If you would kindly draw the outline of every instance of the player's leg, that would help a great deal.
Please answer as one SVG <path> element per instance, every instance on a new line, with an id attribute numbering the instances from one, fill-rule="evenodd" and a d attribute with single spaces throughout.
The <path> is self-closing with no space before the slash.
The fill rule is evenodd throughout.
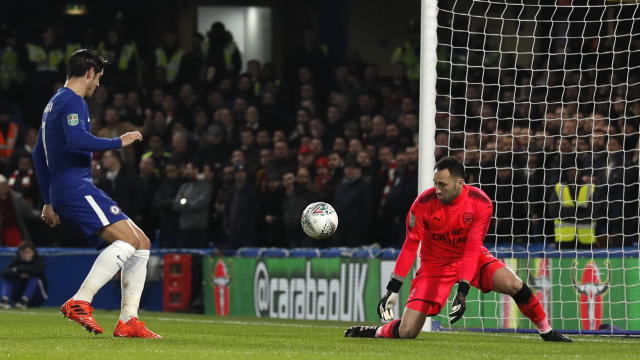
<path id="1" fill-rule="evenodd" d="M 537 328 L 541 336 L 545 341 L 566 342 L 571 342 L 571 339 L 553 330 L 548 321 L 547 316 L 542 306 L 535 295 L 531 291 L 529 287 L 509 268 L 498 262 L 485 266 L 485 271 L 489 276 L 492 271 L 492 281 L 493 283 L 492 290 L 504 294 L 510 295 L 514 300 L 522 313 L 530 319 Z"/>
<path id="2" fill-rule="evenodd" d="M 122 267 L 127 261 L 144 242 L 129 223 L 127 219 L 123 219 L 105 226 L 99 234 L 106 242 L 110 243 L 98 256 L 84 281 L 77 292 L 71 299 L 91 303 L 95 295 Z"/>
<path id="3" fill-rule="evenodd" d="M 122 337 L 160 338 L 160 336 L 149 330 L 146 327 L 138 318 L 138 309 L 146 278 L 148 260 L 150 255 L 150 241 L 144 233 L 134 222 L 128 219 L 129 225 L 133 228 L 141 242 L 141 246 L 127 261 L 124 265 L 121 274 L 122 301 L 120 317 L 113 334 L 115 336 Z"/>

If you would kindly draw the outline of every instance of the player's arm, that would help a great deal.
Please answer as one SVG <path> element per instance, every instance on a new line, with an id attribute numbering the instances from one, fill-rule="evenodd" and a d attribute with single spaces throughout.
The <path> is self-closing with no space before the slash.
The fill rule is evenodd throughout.
<path id="1" fill-rule="evenodd" d="M 421 240 L 424 236 L 424 222 L 420 216 L 420 212 L 416 210 L 416 205 L 415 201 L 406 218 L 406 237 L 401 251 L 399 255 L 391 278 L 387 286 L 387 292 L 379 302 L 377 311 L 379 316 L 384 320 L 389 320 L 393 319 L 393 308 L 398 299 L 398 295 L 404 279 L 413 265 L 417 254 L 417 250 Z"/>
<path id="2" fill-rule="evenodd" d="M 124 147 L 123 140 L 120 138 L 109 139 L 111 138 L 100 138 L 95 136 L 86 129 L 90 128 L 87 125 L 87 112 L 80 100 L 75 101 L 75 99 L 67 102 L 64 106 L 66 111 L 62 113 L 64 117 L 62 125 L 67 145 L 72 149 L 87 151 L 102 151 Z"/>
<path id="3" fill-rule="evenodd" d="M 466 297 L 470 288 L 470 283 L 476 274 L 478 261 L 480 256 L 480 249 L 482 245 L 490 224 L 493 208 L 491 202 L 482 203 L 480 201 L 475 208 L 474 217 L 474 221 L 468 233 L 467 239 L 461 265 L 457 290 L 452 306 L 452 311 L 449 315 L 451 324 L 457 321 L 463 316 L 466 309 Z"/>
<path id="4" fill-rule="evenodd" d="M 50 195 L 49 191 L 50 185 L 50 175 L 47 163 L 45 151 L 41 133 L 43 129 L 40 129 L 38 135 L 37 140 L 32 153 L 33 162 L 36 176 L 43 200 L 44 204 L 41 215 L 41 219 L 51 227 L 54 227 L 60 224 L 60 219 L 53 209 L 50 202 Z"/>

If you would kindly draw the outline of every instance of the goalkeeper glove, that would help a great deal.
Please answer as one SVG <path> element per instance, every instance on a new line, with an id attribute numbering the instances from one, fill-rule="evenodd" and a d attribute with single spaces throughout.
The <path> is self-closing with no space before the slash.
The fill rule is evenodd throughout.
<path id="1" fill-rule="evenodd" d="M 382 320 L 389 321 L 393 319 L 393 308 L 398 300 L 398 293 L 402 285 L 402 281 L 392 278 L 387 285 L 387 292 L 381 299 L 378 304 L 377 312 L 379 316 Z"/>
<path id="2" fill-rule="evenodd" d="M 463 317 L 466 308 L 466 297 L 469 291 L 470 287 L 469 283 L 463 281 L 459 281 L 458 286 L 457 293 L 451 307 L 451 312 L 449 315 L 451 325 Z"/>

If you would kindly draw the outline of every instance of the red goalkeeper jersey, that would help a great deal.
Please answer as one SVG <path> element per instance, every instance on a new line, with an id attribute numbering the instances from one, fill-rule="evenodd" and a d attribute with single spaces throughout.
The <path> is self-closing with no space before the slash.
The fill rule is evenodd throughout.
<path id="1" fill-rule="evenodd" d="M 483 246 L 483 241 L 488 229 L 491 220 L 493 207 L 490 199 L 482 190 L 465 184 L 460 194 L 451 204 L 444 204 L 437 198 L 435 188 L 430 188 L 418 196 L 412 205 L 406 219 L 406 238 L 396 263 L 394 273 L 405 278 L 413 264 L 419 244 L 422 243 L 420 255 L 421 259 L 421 265 L 435 270 L 444 268 L 448 265 L 459 262 L 458 270 L 459 280 L 471 281 L 475 276 L 478 260 L 482 251 L 488 251 Z"/>

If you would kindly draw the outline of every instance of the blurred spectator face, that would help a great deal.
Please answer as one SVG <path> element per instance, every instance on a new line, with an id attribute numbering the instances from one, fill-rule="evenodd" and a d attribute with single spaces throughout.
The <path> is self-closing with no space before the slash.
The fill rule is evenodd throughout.
<path id="1" fill-rule="evenodd" d="M 163 90 L 159 88 L 155 88 L 152 93 L 152 102 L 154 106 L 161 106 L 164 98 L 164 92 Z M 100 89 L 102 88 L 97 88 Z"/>
<path id="2" fill-rule="evenodd" d="M 275 179 L 271 179 L 269 180 L 267 185 L 270 191 L 275 191 L 279 189 L 282 184 L 280 179 L 276 178 Z"/>
<path id="3" fill-rule="evenodd" d="M 417 165 L 418 163 L 418 156 L 419 152 L 417 146 L 410 146 L 412 147 L 407 147 L 405 151 L 407 155 L 409 164 L 413 165 Z M 478 152 L 478 159 L 480 154 Z"/>
<path id="4" fill-rule="evenodd" d="M 577 150 L 580 152 L 586 152 L 590 150 L 590 145 L 588 141 L 585 137 L 579 137 L 577 141 Z"/>
<path id="5" fill-rule="evenodd" d="M 209 93 L 208 92 L 207 100 L 207 104 L 213 108 L 214 109 L 219 109 L 225 106 L 225 101 L 223 96 L 221 92 L 219 91 L 213 91 Z"/>
<path id="6" fill-rule="evenodd" d="M 304 109 L 300 109 L 297 111 L 296 122 L 298 124 L 306 124 L 310 122 L 311 118 L 309 113 L 308 110 Z"/>
<path id="7" fill-rule="evenodd" d="M 49 26 L 45 30 L 42 35 L 44 44 L 48 46 L 49 46 L 54 43 L 56 39 L 56 35 L 55 31 L 53 27 Z"/>
<path id="8" fill-rule="evenodd" d="M 378 150 L 374 145 L 370 144 L 365 146 L 365 150 L 369 155 L 369 156 L 373 163 L 373 159 L 377 159 L 378 155 Z"/>
<path id="9" fill-rule="evenodd" d="M 345 166 L 344 171 L 345 178 L 349 180 L 355 180 L 361 177 L 362 175 L 362 171 L 360 167 L 356 166 Z"/>
<path id="10" fill-rule="evenodd" d="M 223 94 L 227 94 L 233 91 L 233 82 L 230 80 L 232 79 L 225 78 L 220 81 L 218 88 Z"/>
<path id="11" fill-rule="evenodd" d="M 267 130 L 262 130 L 257 133 L 256 138 L 256 144 L 260 147 L 268 147 L 270 144 L 270 136 Z"/>
<path id="12" fill-rule="evenodd" d="M 245 114 L 245 121 L 247 126 L 255 127 L 259 126 L 259 114 L 258 109 L 254 106 L 250 106 L 246 109 Z"/>
<path id="13" fill-rule="evenodd" d="M 312 119 L 309 124 L 309 132 L 312 137 L 317 138 L 321 138 L 324 136 L 325 132 L 325 127 L 321 120 L 316 118 L 317 119 Z"/>
<path id="14" fill-rule="evenodd" d="M 464 164 L 467 166 L 474 166 L 478 165 L 480 158 L 480 152 L 477 146 L 474 146 L 470 147 L 465 147 L 464 158 Z"/>
<path id="15" fill-rule="evenodd" d="M 32 161 L 30 157 L 28 156 L 22 156 L 19 158 L 18 165 L 18 170 L 22 172 L 26 172 L 32 169 Z"/>
<path id="16" fill-rule="evenodd" d="M 284 188 L 289 188 L 289 189 L 293 187 L 295 182 L 295 177 L 293 173 L 289 172 L 287 173 L 285 173 L 282 177 L 282 184 Z"/>
<path id="17" fill-rule="evenodd" d="M 35 253 L 33 249 L 29 247 L 25 247 L 27 248 L 24 248 L 19 251 L 19 255 L 20 259 L 24 262 L 31 262 L 33 259 L 35 255 Z"/>
<path id="18" fill-rule="evenodd" d="M 345 123 L 343 132 L 345 137 L 349 139 L 359 138 L 360 137 L 358 125 L 354 122 L 349 122 Z"/>
<path id="19" fill-rule="evenodd" d="M 402 112 L 406 113 L 407 112 L 412 112 L 416 110 L 416 106 L 413 100 L 409 97 L 404 97 L 402 100 L 401 104 L 401 108 Z"/>
<path id="20" fill-rule="evenodd" d="M 402 121 L 402 125 L 406 128 L 411 130 L 412 132 L 416 133 L 418 129 L 418 117 L 413 113 L 409 113 L 405 114 L 401 117 Z"/>
<path id="21" fill-rule="evenodd" d="M 114 108 L 108 108 L 105 113 L 105 115 L 104 119 L 107 126 L 115 126 L 119 121 L 119 115 L 118 111 Z"/>
<path id="22" fill-rule="evenodd" d="M 126 102 L 127 107 L 134 109 L 138 108 L 140 105 L 140 96 L 138 92 L 134 91 L 130 91 L 127 95 Z"/>
<path id="23" fill-rule="evenodd" d="M 398 153 L 396 156 L 396 163 L 398 168 L 400 169 L 404 169 L 407 167 L 408 163 L 408 158 L 405 152 L 399 152 Z"/>
<path id="24" fill-rule="evenodd" d="M 226 166 L 223 168 L 223 172 L 222 176 L 223 182 L 227 183 L 228 184 L 232 182 L 234 178 L 234 175 L 235 171 L 233 166 Z"/>
<path id="25" fill-rule="evenodd" d="M 303 99 L 312 99 L 314 96 L 314 90 L 311 84 L 303 84 L 300 88 L 300 98 Z"/>
<path id="26" fill-rule="evenodd" d="M 197 129 L 205 129 L 208 125 L 208 116 L 206 112 L 202 110 L 200 110 L 195 114 L 194 121 Z"/>
<path id="27" fill-rule="evenodd" d="M 236 97 L 234 101 L 234 106 L 233 110 L 236 114 L 240 114 L 244 115 L 247 109 L 247 102 L 244 98 L 240 97 Z"/>
<path id="28" fill-rule="evenodd" d="M 312 138 L 309 143 L 309 147 L 311 148 L 313 154 L 317 157 L 322 155 L 324 151 L 324 149 L 323 144 L 321 140 L 316 138 Z"/>
<path id="29" fill-rule="evenodd" d="M 567 138 L 561 138 L 559 148 L 561 153 L 570 153 L 575 151 L 574 143 L 571 139 Z"/>
<path id="30" fill-rule="evenodd" d="M 174 112 L 176 108 L 175 100 L 173 96 L 171 95 L 165 95 L 162 102 L 162 107 L 164 111 L 170 114 Z"/>
<path id="31" fill-rule="evenodd" d="M 609 152 L 615 152 L 622 151 L 622 145 L 619 140 L 619 139 L 614 137 L 610 137 L 608 143 L 608 148 L 607 148 Z"/>
<path id="32" fill-rule="evenodd" d="M 150 175 L 153 171 L 155 167 L 153 158 L 151 157 L 141 158 L 139 165 L 139 169 L 140 175 L 146 176 Z"/>
<path id="33" fill-rule="evenodd" d="M 188 163 L 183 166 L 182 171 L 182 175 L 185 179 L 192 180 L 195 178 L 197 170 L 193 163 Z"/>
<path id="34" fill-rule="evenodd" d="M 97 104 L 104 104 L 107 102 L 109 95 L 109 90 L 105 87 L 101 86 L 97 88 L 96 88 L 92 97 L 92 100 L 96 99 L 95 100 Z"/>
<path id="35" fill-rule="evenodd" d="M 237 86 L 238 91 L 244 93 L 253 91 L 253 84 L 251 80 L 250 76 L 241 76 L 238 81 Z"/>
<path id="36" fill-rule="evenodd" d="M 335 77 L 338 82 L 343 82 L 348 80 L 349 76 L 348 66 L 343 65 L 336 67 L 335 73 Z"/>
<path id="37" fill-rule="evenodd" d="M 327 111 L 327 119 L 329 123 L 329 124 L 333 124 L 339 122 L 340 120 L 341 115 L 339 109 L 335 106 L 330 106 Z"/>
<path id="38" fill-rule="evenodd" d="M 386 125 L 386 121 L 384 117 L 380 115 L 376 115 L 373 119 L 371 134 L 373 136 L 380 136 L 384 134 L 385 132 Z"/>
<path id="39" fill-rule="evenodd" d="M 358 100 L 358 105 L 361 111 L 365 113 L 369 113 L 373 112 L 373 101 L 370 95 L 366 94 L 360 95 L 360 96 Z"/>
<path id="40" fill-rule="evenodd" d="M 240 136 L 241 144 L 242 146 L 247 147 L 253 146 L 255 138 L 252 131 L 242 131 Z"/>
<path id="41" fill-rule="evenodd" d="M 126 101 L 125 94 L 123 93 L 115 93 L 114 96 L 113 101 L 113 105 L 116 109 L 121 110 L 125 108 L 126 106 Z"/>
<path id="42" fill-rule="evenodd" d="M 399 136 L 399 132 L 398 128 L 396 124 L 389 124 L 386 126 L 385 137 L 388 140 L 394 140 L 398 138 Z"/>
<path id="43" fill-rule="evenodd" d="M 479 142 L 478 135 L 476 134 L 467 134 L 465 137 L 465 142 L 464 144 L 465 148 L 473 147 L 477 147 L 479 146 Z"/>
<path id="44" fill-rule="evenodd" d="M 569 120 L 564 120 L 562 121 L 562 125 L 561 134 L 564 136 L 575 136 L 577 132 L 577 120 L 571 119 L 567 119 Z"/>
<path id="45" fill-rule="evenodd" d="M 238 165 L 244 165 L 245 163 L 245 158 L 244 153 L 240 150 L 234 150 L 231 157 L 230 161 L 231 165 L 235 166 Z"/>
<path id="46" fill-rule="evenodd" d="M 393 154 L 390 148 L 388 147 L 384 147 L 380 149 L 378 154 L 378 158 L 381 164 L 386 166 L 386 165 L 390 164 L 393 158 Z"/>
<path id="47" fill-rule="evenodd" d="M 274 145 L 274 150 L 273 155 L 274 153 L 274 158 L 279 159 L 283 159 L 288 157 L 289 155 L 289 151 L 287 143 L 284 141 L 276 141 Z"/>
<path id="48" fill-rule="evenodd" d="M 202 173 L 205 181 L 211 182 L 213 180 L 214 176 L 214 172 L 211 166 L 206 164 L 204 165 L 203 166 L 203 171 Z"/>
<path id="49" fill-rule="evenodd" d="M 349 154 L 356 155 L 363 150 L 363 146 L 361 141 L 358 139 L 351 139 L 349 142 L 349 148 L 348 150 Z"/>
<path id="50" fill-rule="evenodd" d="M 182 153 L 182 152 L 186 152 L 187 148 L 187 138 L 186 134 L 182 132 L 177 132 L 179 133 L 174 133 L 174 134 L 172 138 L 172 146 L 175 151 Z"/>
<path id="51" fill-rule="evenodd" d="M 161 137 L 158 135 L 152 135 L 149 139 L 149 150 L 153 152 L 156 152 L 161 150 L 163 146 L 163 142 Z"/>
<path id="52" fill-rule="evenodd" d="M 367 133 L 371 131 L 372 125 L 372 117 L 369 115 L 362 115 L 359 120 L 360 130 L 365 133 Z"/>
<path id="53" fill-rule="evenodd" d="M 274 144 L 278 142 L 285 142 L 286 140 L 286 135 L 284 131 L 280 130 L 275 130 L 273 136 L 273 141 L 272 141 Z"/>
<path id="54" fill-rule="evenodd" d="M 491 167 L 495 166 L 495 163 L 497 154 L 495 150 L 495 143 L 487 143 L 481 153 L 481 164 L 484 166 L 491 166 Z"/>
<path id="55" fill-rule="evenodd" d="M 222 108 L 216 112 L 216 120 L 222 124 L 224 126 L 228 128 L 233 126 L 233 116 L 231 111 L 227 108 Z"/>
<path id="56" fill-rule="evenodd" d="M 489 117 L 491 118 L 483 118 L 482 120 L 482 124 L 483 132 L 486 133 L 491 134 L 495 134 L 497 129 L 497 119 L 493 117 Z"/>
<path id="57" fill-rule="evenodd" d="M 104 153 L 102 159 L 102 167 L 108 170 L 112 170 L 116 167 L 118 163 L 118 160 L 115 155 L 114 157 L 113 150 L 109 150 Z"/>
<path id="58" fill-rule="evenodd" d="M 300 185 L 307 185 L 309 184 L 311 180 L 311 176 L 309 170 L 305 167 L 301 167 L 298 171 L 296 177 L 296 182 Z"/>
<path id="59" fill-rule="evenodd" d="M 502 135 L 498 136 L 498 142 L 497 147 L 498 151 L 507 152 L 507 151 L 511 151 L 512 147 L 512 136 L 508 134 L 504 134 L 506 135 Z"/>
<path id="60" fill-rule="evenodd" d="M 303 84 L 308 83 L 312 80 L 313 75 L 310 69 L 306 67 L 301 67 L 298 72 L 298 78 L 299 82 Z"/>
<path id="61" fill-rule="evenodd" d="M 247 71 L 252 77 L 257 78 L 259 77 L 260 73 L 260 62 L 257 60 L 249 60 L 247 63 Z"/>
<path id="62" fill-rule="evenodd" d="M 179 93 L 180 98 L 184 101 L 186 101 L 190 99 L 194 94 L 193 88 L 191 84 L 188 83 L 181 86 Z"/>
<path id="63" fill-rule="evenodd" d="M 497 176 L 501 181 L 502 183 L 509 182 L 511 181 L 507 180 L 511 178 L 511 169 L 509 168 L 499 168 L 497 172 Z"/>
<path id="64" fill-rule="evenodd" d="M 275 95 L 271 92 L 265 92 L 263 96 L 262 97 L 262 103 L 265 105 L 270 106 L 275 104 L 276 103 L 276 99 Z"/>
<path id="65" fill-rule="evenodd" d="M 336 137 L 334 140 L 333 147 L 333 151 L 343 154 L 347 152 L 347 145 L 345 139 L 341 137 Z"/>
<path id="66" fill-rule="evenodd" d="M 372 165 L 371 163 L 371 159 L 369 155 L 366 151 L 360 151 L 357 155 L 357 160 L 359 163 L 361 167 L 366 168 L 370 167 Z"/>
<path id="67" fill-rule="evenodd" d="M 269 149 L 262 149 L 260 152 L 260 158 L 259 162 L 261 166 L 261 167 L 266 168 L 269 164 L 273 158 L 273 154 L 271 150 Z"/>
<path id="68" fill-rule="evenodd" d="M 342 160 L 339 154 L 335 153 L 331 153 L 328 158 L 328 163 L 329 169 L 334 170 L 342 166 Z"/>
<path id="69" fill-rule="evenodd" d="M 316 106 L 314 101 L 312 100 L 314 99 L 304 99 L 300 101 L 300 107 L 306 109 L 310 112 L 312 116 L 316 113 Z"/>

